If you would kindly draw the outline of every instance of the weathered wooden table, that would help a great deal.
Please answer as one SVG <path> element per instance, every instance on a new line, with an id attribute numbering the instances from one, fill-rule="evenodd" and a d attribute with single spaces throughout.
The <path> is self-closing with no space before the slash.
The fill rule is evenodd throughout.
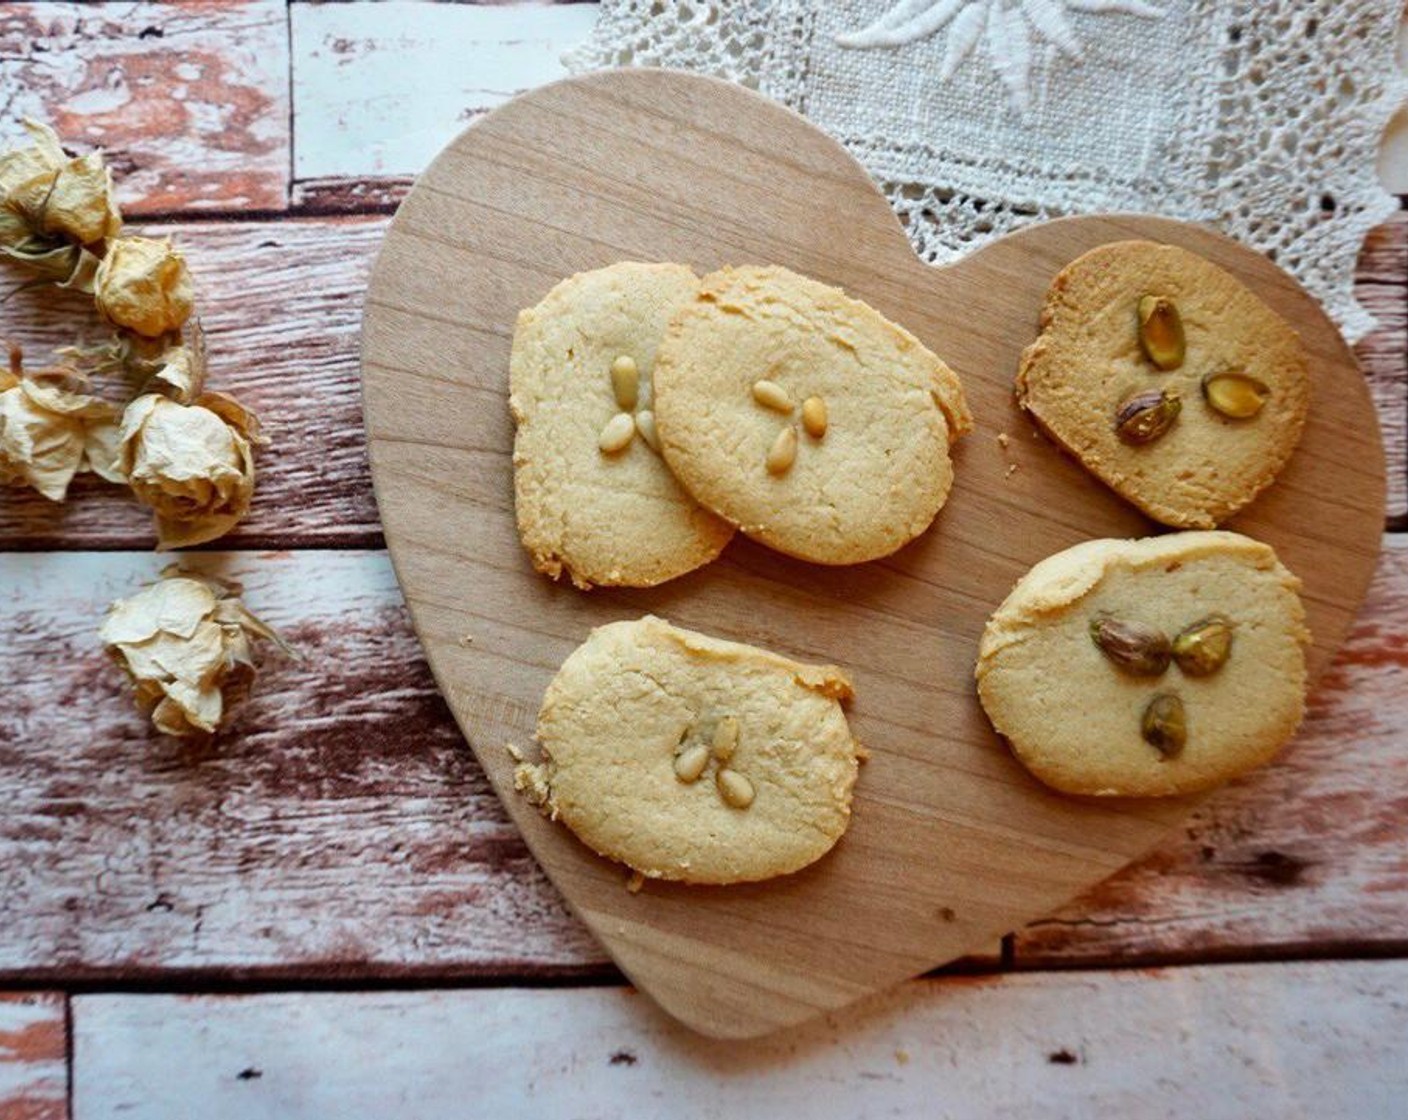
<path id="1" fill-rule="evenodd" d="M 20 491 L 0 495 L 0 1117 L 514 1115 L 528 1103 L 545 1116 L 726 1113 L 1060 1115 L 1100 1107 L 1108 1115 L 1403 1115 L 1408 1084 L 1408 526 L 1408 221 L 1392 220 L 1373 235 L 1360 262 L 1359 291 L 1382 325 L 1357 348 L 1381 411 L 1391 472 L 1383 562 L 1359 625 L 1317 693 L 1303 734 L 1277 764 L 1225 790 L 1149 858 L 982 955 L 789 1036 L 740 1046 L 693 1039 L 628 990 L 526 854 L 432 686 L 386 560 L 365 461 L 356 376 L 360 302 L 369 264 L 409 176 L 466 121 L 518 89 L 558 75 L 557 53 L 587 31 L 593 5 L 0 4 L 0 129 L 24 113 L 50 120 L 68 140 L 107 147 L 133 224 L 176 236 L 194 266 L 216 386 L 250 400 L 272 436 L 252 517 L 195 563 L 245 581 L 248 601 L 309 655 L 303 664 L 273 662 L 233 732 L 203 750 L 152 736 L 95 642 L 101 610 L 161 568 L 146 515 L 122 493 L 88 480 L 62 508 Z M 70 341 L 84 305 L 23 293 L 0 305 L 0 329 L 36 354 Z"/>

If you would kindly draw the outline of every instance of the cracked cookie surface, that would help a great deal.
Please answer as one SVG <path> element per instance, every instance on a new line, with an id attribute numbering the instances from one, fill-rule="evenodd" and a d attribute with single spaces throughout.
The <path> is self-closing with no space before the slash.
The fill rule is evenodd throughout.
<path id="1" fill-rule="evenodd" d="M 1309 380 L 1304 352 L 1297 332 L 1231 274 L 1187 250 L 1144 240 L 1106 244 L 1077 258 L 1053 279 L 1041 315 L 1039 337 L 1024 351 L 1016 381 L 1018 402 L 1046 433 L 1102 481 L 1155 520 L 1177 527 L 1212 528 L 1228 518 L 1271 484 L 1299 442 L 1309 403 Z M 1160 390 L 1178 397 L 1178 416 L 1157 437 L 1143 443 L 1127 443 L 1115 429 L 1121 404 Z M 1182 336 L 1170 362 L 1158 365 L 1140 343 L 1140 301 L 1148 295 L 1167 300 L 1176 308 Z M 1219 413 L 1204 396 L 1203 379 L 1230 373 L 1258 384 L 1267 394 L 1255 414 L 1238 418 Z"/>
<path id="2" fill-rule="evenodd" d="M 545 694 L 536 727 L 543 762 L 519 765 L 515 781 L 548 815 L 565 823 L 588 847 L 647 876 L 707 885 L 753 881 L 794 872 L 827 853 L 847 828 L 860 751 L 839 702 L 852 696 L 850 680 L 836 667 L 803 664 L 762 648 L 716 639 L 649 617 L 598 627 L 564 663 Z"/>
<path id="3" fill-rule="evenodd" d="M 1104 539 L 1085 542 L 1043 560 L 1022 578 L 985 626 L 975 673 L 981 705 L 1020 761 L 1042 782 L 1066 793 L 1117 796 L 1175 795 L 1208 789 L 1271 759 L 1291 737 L 1303 716 L 1306 679 L 1305 650 L 1310 638 L 1296 580 L 1268 545 L 1227 531 L 1188 531 L 1135 540 Z M 1179 641 L 1215 617 L 1230 631 L 1230 644 L 1203 665 Z M 1175 696 L 1186 741 L 1172 746 L 1144 723 L 1157 697 Z M 1093 623 L 1117 623 L 1133 647 L 1101 646 L 1091 632 Z M 1159 657 L 1131 657 L 1131 653 L 1150 653 L 1149 634 L 1166 640 Z"/>
<path id="4" fill-rule="evenodd" d="M 683 265 L 625 262 L 573 276 L 556 285 L 539 304 L 518 314 L 510 362 L 510 410 L 517 426 L 513 452 L 516 517 L 520 536 L 536 569 L 556 579 L 565 573 L 581 589 L 596 585 L 653 586 L 697 568 L 715 558 L 732 536 L 733 528 L 697 504 L 681 486 L 644 435 L 652 399 L 651 375 L 659 341 L 672 312 L 695 295 L 699 280 Z M 612 366 L 625 358 L 637 376 L 637 394 L 629 409 L 622 406 Z"/>
<path id="5" fill-rule="evenodd" d="M 891 554 L 926 529 L 946 500 L 954 477 L 949 445 L 973 424 L 957 376 L 912 335 L 838 289 L 778 267 L 743 266 L 705 275 L 696 294 L 674 316 L 660 345 L 655 371 L 656 417 L 664 458 L 689 491 L 705 506 L 764 544 L 798 558 L 825 564 L 857 563 Z"/>

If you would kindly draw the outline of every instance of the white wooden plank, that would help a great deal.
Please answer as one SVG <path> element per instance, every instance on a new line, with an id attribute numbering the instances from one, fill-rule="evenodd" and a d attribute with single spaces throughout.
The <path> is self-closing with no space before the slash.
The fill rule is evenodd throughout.
<path id="1" fill-rule="evenodd" d="M 96 628 L 107 603 L 154 576 L 168 559 L 148 553 L 0 554 L 0 681 L 0 785 L 6 796 L 0 838 L 0 973 L 70 977 L 151 975 L 174 969 L 411 976 L 518 973 L 602 967 L 605 957 L 545 881 L 474 762 L 425 670 L 384 553 L 322 551 L 187 555 L 185 563 L 244 581 L 247 603 L 305 653 L 302 664 L 272 658 L 232 730 L 206 748 L 154 735 L 133 706 L 128 686 L 97 645 Z"/>
<path id="2" fill-rule="evenodd" d="M 25 115 L 49 122 L 75 148 L 103 147 L 116 174 L 118 197 L 128 215 L 185 210 L 283 209 L 287 204 L 290 167 L 288 41 L 286 9 L 281 0 L 229 0 L 223 3 L 0 3 L 0 145 L 24 135 L 19 123 Z"/>
<path id="3" fill-rule="evenodd" d="M 1401 1117 L 1408 1084 L 1401 1043 L 1408 1031 L 1408 961 L 1208 967 L 1152 972 L 1056 973 L 914 983 L 791 1033 L 745 1043 L 718 1043 L 692 1036 L 628 990 L 617 988 L 195 997 L 99 995 L 75 997 L 74 1113 L 82 1120 L 137 1115 L 149 1118 L 381 1118 L 395 1116 L 598 1118 L 804 1116 L 817 1119 L 891 1116 L 1040 1118 L 1090 1116 L 1249 1120 L 1270 1117 Z"/>
<path id="4" fill-rule="evenodd" d="M 307 551 L 199 555 L 186 561 L 245 580 L 248 601 L 309 654 L 301 666 L 271 659 L 252 699 L 214 749 L 196 750 L 152 735 L 96 643 L 96 624 L 107 603 L 156 573 L 166 559 L 147 553 L 0 553 L 0 681 L 0 786 L 6 797 L 0 828 L 0 976 L 91 977 L 182 969 L 298 976 L 527 975 L 601 970 L 606 958 L 545 880 L 475 764 L 430 680 L 384 552 Z M 1405 866 L 1408 660 L 1398 620 L 1408 611 L 1408 535 L 1390 535 L 1366 613 L 1317 694 L 1307 729 L 1283 759 L 1228 788 L 1149 856 L 1016 939 L 1017 962 L 1109 962 L 1275 952 L 1383 951 L 1408 930 L 1408 870 Z"/>
<path id="5" fill-rule="evenodd" d="M 596 4 L 513 3 L 502 5 L 431 4 L 394 0 L 383 3 L 317 4 L 294 3 L 291 8 L 294 88 L 294 167 L 296 180 L 415 174 L 469 121 L 520 91 L 564 76 L 560 53 L 587 37 L 596 17 Z"/>
<path id="6" fill-rule="evenodd" d="M 65 997 L 60 993 L 0 993 L 0 1118 L 7 1120 L 64 1120 L 68 1115 L 67 1101 L 68 1089 L 66 1009 Z"/>

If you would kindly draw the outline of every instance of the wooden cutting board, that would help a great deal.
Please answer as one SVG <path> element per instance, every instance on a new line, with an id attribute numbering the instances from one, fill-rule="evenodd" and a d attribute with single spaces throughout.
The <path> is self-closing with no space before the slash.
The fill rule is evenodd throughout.
<path id="1" fill-rule="evenodd" d="M 366 303 L 363 348 L 365 410 L 374 480 L 392 559 L 434 673 L 464 732 L 539 862 L 632 981 L 685 1023 L 714 1036 L 753 1036 L 796 1022 L 953 959 L 1051 911 L 1147 850 L 1198 801 L 1081 800 L 1048 793 L 1014 762 L 979 710 L 971 674 L 983 621 L 1033 562 L 1083 539 L 1160 531 L 1034 432 L 1012 402 L 1012 379 L 1052 275 L 1080 253 L 1106 241 L 1138 236 L 1181 245 L 1226 267 L 1299 328 L 1311 354 L 1315 397 L 1302 444 L 1278 483 L 1231 526 L 1270 542 L 1304 582 L 1317 671 L 1325 667 L 1362 601 L 1379 549 L 1384 507 L 1384 460 L 1375 414 L 1354 358 L 1312 299 L 1263 258 L 1201 228 L 1145 217 L 1074 218 L 1031 227 L 938 270 L 918 261 L 885 200 L 843 148 L 791 112 L 726 82 L 664 72 L 619 71 L 563 82 L 517 98 L 471 126 L 438 157 L 402 205 L 375 266 Z M 926 535 L 886 561 L 829 570 L 789 559 L 738 537 L 717 563 L 656 589 L 580 592 L 534 573 L 514 531 L 507 379 L 514 317 L 567 275 L 625 259 L 681 261 L 702 272 L 727 263 L 776 262 L 844 288 L 912 331 L 961 375 L 978 427 L 956 450 L 956 483 L 949 502 Z M 801 873 L 763 884 L 711 889 L 653 883 L 631 895 L 623 868 L 597 857 L 513 793 L 508 742 L 529 750 L 540 696 L 560 663 L 595 625 L 650 612 L 702 631 L 849 668 L 857 685 L 852 727 L 874 755 L 861 771 L 851 829 L 830 855 Z"/>

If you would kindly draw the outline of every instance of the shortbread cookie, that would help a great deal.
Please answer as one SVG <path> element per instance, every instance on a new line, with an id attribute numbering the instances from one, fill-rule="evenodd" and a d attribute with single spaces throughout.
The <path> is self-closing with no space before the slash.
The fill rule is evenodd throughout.
<path id="1" fill-rule="evenodd" d="M 699 506 L 678 483 L 658 455 L 653 427 L 651 376 L 658 342 L 673 311 L 694 297 L 699 281 L 684 265 L 625 262 L 571 277 L 554 287 L 537 307 L 519 313 L 510 363 L 510 407 L 517 426 L 514 447 L 515 502 L 519 533 L 536 569 L 557 579 L 564 571 L 581 589 L 597 585 L 652 586 L 697 568 L 717 556 L 732 536 L 732 527 Z"/>
<path id="2" fill-rule="evenodd" d="M 851 697 L 850 681 L 835 667 L 805 665 L 756 647 L 714 639 L 650 617 L 598 627 L 567 659 L 547 690 L 538 718 L 537 735 L 544 759 L 540 765 L 519 764 L 515 783 L 592 849 L 649 877 L 713 885 L 759 880 L 799 870 L 828 852 L 848 826 L 859 751 L 838 701 Z"/>
<path id="3" fill-rule="evenodd" d="M 1039 563 L 1018 583 L 984 630 L 976 672 L 980 699 L 995 728 L 1007 738 L 1015 754 L 1038 779 L 1059 790 L 1077 795 L 1171 796 L 1210 788 L 1269 760 L 1291 737 L 1303 716 L 1308 635 L 1297 581 L 1266 544 L 1226 531 L 1192 531 L 1136 540 L 1093 540 L 1066 550 Z"/>
<path id="4" fill-rule="evenodd" d="M 958 377 L 912 335 L 839 290 L 781 268 L 747 266 L 706 275 L 696 296 L 672 320 L 661 344 L 655 372 L 656 416 L 666 462 L 700 502 L 751 536 L 784 553 L 823 564 L 857 563 L 890 554 L 926 529 L 946 499 L 953 478 L 949 443 L 972 427 Z"/>
<path id="5" fill-rule="evenodd" d="M 1040 337 L 1025 351 L 1017 378 L 1018 401 L 1043 430 L 1104 482 L 1157 521 L 1181 527 L 1211 528 L 1231 516 L 1274 480 L 1299 441 L 1310 397 L 1306 358 L 1297 332 L 1228 272 L 1185 250 L 1143 240 L 1106 244 L 1076 259 L 1055 277 L 1041 315 Z"/>

